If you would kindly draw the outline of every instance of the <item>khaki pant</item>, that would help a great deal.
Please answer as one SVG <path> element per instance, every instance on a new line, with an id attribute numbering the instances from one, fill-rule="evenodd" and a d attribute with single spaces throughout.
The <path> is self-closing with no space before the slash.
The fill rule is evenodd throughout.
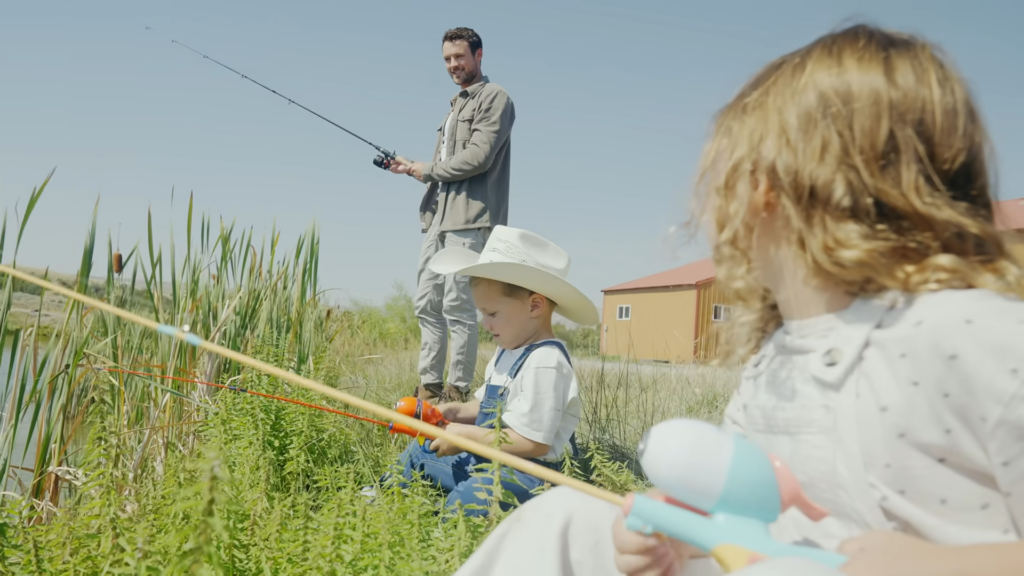
<path id="1" fill-rule="evenodd" d="M 468 277 L 454 274 L 438 275 L 426 267 L 430 259 L 443 248 L 462 247 L 480 254 L 490 233 L 489 228 L 442 232 L 437 229 L 440 219 L 436 218 L 426 234 L 420 256 L 414 305 L 421 332 L 421 346 L 419 362 L 420 386 L 438 390 L 444 383 L 444 370 L 448 347 L 448 330 L 451 332 L 451 359 L 448 383 L 464 393 L 468 392 L 473 379 L 476 364 L 479 332 L 476 307 L 473 302 Z"/>

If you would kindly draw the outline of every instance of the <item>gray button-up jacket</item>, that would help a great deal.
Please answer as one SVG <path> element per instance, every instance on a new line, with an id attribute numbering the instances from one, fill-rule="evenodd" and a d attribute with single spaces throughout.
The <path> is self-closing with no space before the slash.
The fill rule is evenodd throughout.
<path id="1" fill-rule="evenodd" d="M 439 160 L 445 121 L 438 127 L 436 144 L 433 158 L 423 171 L 423 180 L 429 184 L 420 206 L 422 231 L 426 232 L 435 218 L 439 218 L 439 230 L 447 231 L 507 225 L 511 148 L 510 135 L 515 118 L 513 102 L 501 86 L 491 82 L 485 75 L 481 82 L 461 90 L 451 101 L 451 113 L 456 117 L 449 131 L 445 160 Z"/>

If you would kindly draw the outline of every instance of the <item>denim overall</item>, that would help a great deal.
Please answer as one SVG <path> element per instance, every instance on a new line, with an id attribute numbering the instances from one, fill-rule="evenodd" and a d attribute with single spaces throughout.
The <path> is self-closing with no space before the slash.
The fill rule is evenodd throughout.
<path id="1" fill-rule="evenodd" d="M 476 505 L 480 508 L 468 508 L 463 511 L 468 516 L 485 516 L 487 512 L 484 488 L 492 485 L 492 477 L 472 476 L 475 466 L 490 463 L 489 459 L 467 452 L 449 456 L 438 456 L 413 440 L 398 459 L 403 468 L 402 477 L 397 484 L 402 487 L 418 473 L 431 480 L 447 493 L 446 507 L 453 509 L 459 501 L 465 506 Z M 508 393 L 507 387 L 491 384 L 488 379 L 475 423 L 477 427 L 494 428 L 494 420 L 500 404 L 504 403 Z M 502 488 L 512 493 L 520 504 L 533 497 L 530 491 L 543 484 L 542 480 L 531 475 L 502 466 Z M 513 380 L 530 353 L 543 346 L 556 346 L 571 364 L 568 352 L 559 341 L 541 341 L 528 346 L 509 370 L 509 378 Z M 531 458 L 529 461 L 554 470 L 560 470 L 560 462 L 549 462 Z M 579 457 L 574 434 L 569 438 L 573 458 Z M 503 501 L 500 505 L 504 511 L 512 507 Z M 495 363 L 496 367 L 505 350 L 501 349 Z"/>

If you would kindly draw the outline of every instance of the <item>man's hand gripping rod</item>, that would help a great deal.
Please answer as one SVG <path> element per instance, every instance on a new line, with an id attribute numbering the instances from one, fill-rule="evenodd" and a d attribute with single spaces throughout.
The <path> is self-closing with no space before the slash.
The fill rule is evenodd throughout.
<path id="1" fill-rule="evenodd" d="M 385 170 L 390 170 L 391 166 L 394 162 L 407 166 L 411 166 L 412 162 L 391 152 L 381 149 L 382 154 L 377 156 L 373 161 L 374 165 Z"/>

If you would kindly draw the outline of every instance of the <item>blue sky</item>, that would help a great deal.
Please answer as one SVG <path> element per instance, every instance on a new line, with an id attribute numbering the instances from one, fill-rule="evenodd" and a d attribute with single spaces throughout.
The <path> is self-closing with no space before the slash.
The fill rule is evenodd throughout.
<path id="1" fill-rule="evenodd" d="M 970 81 L 990 128 L 998 154 L 1001 199 L 1024 197 L 1024 115 L 1019 104 L 1024 93 L 1024 3 L 929 1 L 630 2 L 413 2 L 179 2 L 24 2 L 7 5 L 0 20 L 0 202 L 10 218 L 53 167 L 58 169 L 26 235 L 19 264 L 76 270 L 92 207 L 100 197 L 98 226 L 104 243 L 109 231 L 124 249 L 145 238 L 145 211 L 152 206 L 157 236 L 166 244 L 171 223 L 178 241 L 183 237 L 188 193 L 193 192 L 197 209 L 267 236 L 275 220 L 287 244 L 315 220 L 322 230 L 321 281 L 336 299 L 381 302 L 396 281 L 412 289 L 421 239 L 417 212 L 423 185 L 373 167 L 374 150 L 302 110 L 170 42 L 174 38 L 208 54 L 377 143 L 413 159 L 430 159 L 436 130 L 456 89 L 442 66 L 440 37 L 448 27 L 473 26 L 484 40 L 483 71 L 509 91 L 519 116 L 513 131 L 511 225 L 532 230 L 562 245 L 572 256 L 571 278 L 599 305 L 602 288 L 686 263 L 709 254 L 702 242 L 669 251 L 664 240 L 670 225 L 684 219 L 693 171 L 713 113 L 762 65 L 853 18 L 920 33 L 943 45 Z"/>

